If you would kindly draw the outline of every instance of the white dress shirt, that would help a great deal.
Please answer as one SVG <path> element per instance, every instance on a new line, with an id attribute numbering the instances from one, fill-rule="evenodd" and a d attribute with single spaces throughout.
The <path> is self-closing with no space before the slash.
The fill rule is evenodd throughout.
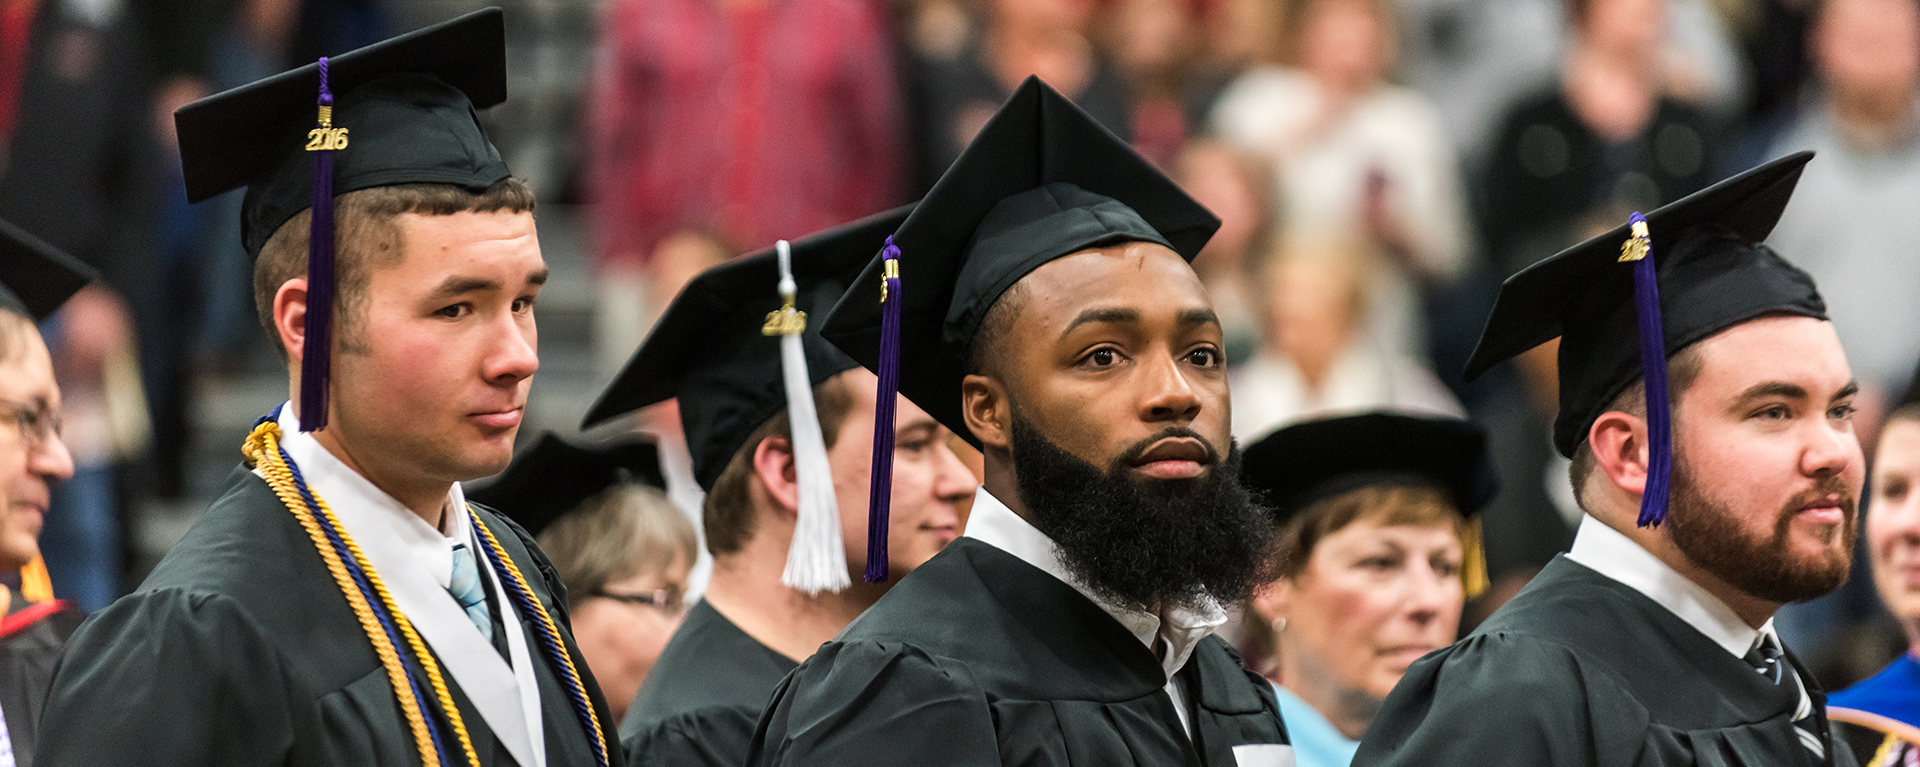
<path id="1" fill-rule="evenodd" d="M 1174 608 L 1167 610 L 1164 617 L 1116 604 L 1091 592 L 1067 572 L 1051 539 L 992 495 L 982 486 L 976 495 L 964 536 L 992 545 L 1049 574 L 1074 588 L 1104 610 L 1152 651 L 1156 638 L 1165 645 L 1165 653 L 1156 655 L 1169 680 L 1164 690 L 1170 697 L 1183 729 L 1191 736 L 1191 724 L 1182 683 L 1176 677 L 1199 642 L 1226 622 L 1227 615 L 1210 597 L 1197 609 Z"/>
<path id="2" fill-rule="evenodd" d="M 539 691 L 525 636 L 493 568 L 483 563 L 479 569 L 496 599 L 505 632 L 511 664 L 498 653 L 449 592 L 454 544 L 465 541 L 479 562 L 487 563 L 458 482 L 451 485 L 439 530 L 338 459 L 310 434 L 301 433 L 290 402 L 280 410 L 281 444 L 315 496 L 324 501 L 379 576 L 398 607 L 474 705 L 490 729 L 519 765 L 544 767 L 546 755 Z"/>

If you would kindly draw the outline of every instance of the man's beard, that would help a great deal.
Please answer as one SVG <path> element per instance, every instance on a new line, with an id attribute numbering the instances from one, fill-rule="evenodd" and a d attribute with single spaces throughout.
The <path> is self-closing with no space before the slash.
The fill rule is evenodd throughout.
<path id="1" fill-rule="evenodd" d="M 1676 453 L 1667 520 L 1674 545 L 1700 567 L 1747 595 L 1775 603 L 1795 602 L 1824 595 L 1843 584 L 1848 578 L 1856 535 L 1855 496 L 1838 475 L 1823 478 L 1810 490 L 1798 495 L 1776 511 L 1770 537 L 1753 534 L 1739 524 L 1734 511 L 1720 501 L 1711 498 L 1691 480 L 1692 473 Z M 1839 531 L 1839 543 L 1812 557 L 1797 556 L 1792 549 L 1792 522 L 1798 511 L 1811 501 L 1838 494 L 1844 520 Z"/>
<path id="2" fill-rule="evenodd" d="M 1273 577 L 1275 526 L 1270 511 L 1257 502 L 1239 480 L 1241 454 L 1235 445 L 1201 477 L 1175 480 L 1134 479 L 1130 464 L 1154 444 L 1169 437 L 1191 437 L 1208 446 L 1209 455 L 1218 455 L 1211 443 L 1189 429 L 1173 426 L 1133 446 L 1104 470 L 1061 449 L 1016 414 L 1012 420 L 1012 453 L 1019 497 L 1033 517 L 1034 525 L 1053 540 L 1063 565 L 1082 587 L 1109 601 L 1153 613 L 1171 607 L 1195 608 L 1210 598 L 1225 603 L 1239 602 Z"/>

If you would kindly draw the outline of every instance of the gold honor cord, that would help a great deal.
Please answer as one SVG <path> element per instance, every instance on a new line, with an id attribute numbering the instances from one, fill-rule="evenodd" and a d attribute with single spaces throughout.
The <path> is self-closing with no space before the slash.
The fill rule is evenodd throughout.
<path id="1" fill-rule="evenodd" d="M 340 525 L 325 502 L 313 493 L 313 509 L 305 501 L 279 448 L 280 427 L 273 420 L 266 419 L 255 427 L 242 447 L 249 467 L 257 467 L 276 495 L 308 533 L 342 593 L 353 610 L 383 666 L 425 767 L 438 767 L 442 760 L 400 657 L 371 606 L 355 582 L 316 518 L 315 510 L 338 535 L 426 673 L 445 718 L 456 734 L 470 767 L 481 767 L 468 733 L 437 664 L 406 617 L 396 608 L 389 593 L 355 542 Z"/>
<path id="2" fill-rule="evenodd" d="M 546 634 L 557 643 L 560 636 L 557 626 L 544 606 L 533 593 L 521 572 L 485 524 L 481 523 L 477 515 L 472 515 L 474 527 L 479 530 L 496 557 L 522 593 L 527 595 L 531 610 L 545 628 Z M 584 703 L 579 710 L 583 713 L 588 732 L 601 755 L 607 754 L 607 748 L 598 718 L 584 687 L 579 673 L 564 647 L 556 646 L 553 653 L 562 663 L 566 671 L 565 680 L 576 699 Z M 468 513 L 473 514 L 470 504 Z"/>

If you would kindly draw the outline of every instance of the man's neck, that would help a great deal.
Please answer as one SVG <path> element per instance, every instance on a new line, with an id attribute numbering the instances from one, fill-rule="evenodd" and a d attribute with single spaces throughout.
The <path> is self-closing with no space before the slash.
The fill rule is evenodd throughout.
<path id="1" fill-rule="evenodd" d="M 321 446 L 350 469 L 399 502 L 435 529 L 441 529 L 449 497 L 450 485 L 431 482 L 412 482 L 375 470 L 375 464 L 357 459 L 350 445 L 340 439 L 338 428 L 324 428 L 311 434 Z"/>
<path id="2" fill-rule="evenodd" d="M 823 592 L 813 597 L 780 582 L 787 554 L 786 535 L 779 541 L 762 540 L 777 537 L 761 535 L 748 542 L 741 551 L 717 557 L 704 600 L 749 636 L 795 662 L 805 661 L 823 644 L 829 641 L 884 594 L 889 584 L 869 584 L 857 580 L 842 592 Z"/>

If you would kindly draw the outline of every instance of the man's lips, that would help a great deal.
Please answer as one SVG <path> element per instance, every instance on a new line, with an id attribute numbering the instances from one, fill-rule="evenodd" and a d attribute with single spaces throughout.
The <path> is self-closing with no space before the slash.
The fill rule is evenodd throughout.
<path id="1" fill-rule="evenodd" d="M 1811 501 L 1803 505 L 1795 513 L 1796 517 L 1820 524 L 1842 524 L 1845 520 L 1845 506 L 1840 495 L 1832 494 Z"/>
<path id="2" fill-rule="evenodd" d="M 1215 460 L 1213 453 L 1202 441 L 1192 438 L 1178 437 L 1161 440 L 1142 453 L 1131 462 L 1135 469 L 1148 476 L 1160 479 L 1183 479 L 1197 477 Z"/>
<path id="3" fill-rule="evenodd" d="M 524 406 L 518 406 L 511 409 L 470 413 L 468 417 L 486 427 L 503 429 L 517 426 L 521 421 L 524 411 Z"/>

